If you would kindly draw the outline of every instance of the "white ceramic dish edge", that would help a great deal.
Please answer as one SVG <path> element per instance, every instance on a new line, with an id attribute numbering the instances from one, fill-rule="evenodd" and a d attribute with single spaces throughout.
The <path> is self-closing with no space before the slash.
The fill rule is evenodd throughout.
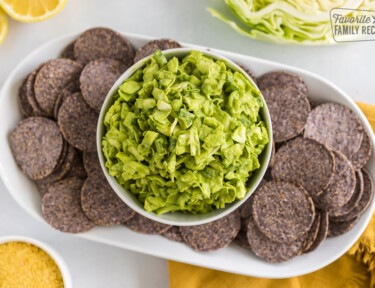
<path id="1" fill-rule="evenodd" d="M 309 254 L 299 256 L 285 263 L 277 264 L 266 263 L 239 247 L 233 245 L 213 253 L 204 254 L 195 252 L 185 245 L 169 241 L 160 236 L 142 235 L 121 227 L 114 227 L 110 228 L 98 227 L 86 233 L 77 235 L 83 238 L 155 256 L 223 271 L 252 276 L 268 278 L 286 278 L 311 273 L 331 263 L 347 251 L 356 241 L 366 227 L 371 217 L 375 207 L 375 198 L 368 209 L 363 215 L 355 227 L 344 235 L 326 240 L 317 250 Z M 7 119 L 9 110 L 18 111 L 16 100 L 10 97 L 6 97 L 8 93 L 15 94 L 23 79 L 35 66 L 44 60 L 55 57 L 62 48 L 76 37 L 79 33 L 57 38 L 43 45 L 30 54 L 17 65 L 4 84 L 0 93 L 0 117 L 2 125 L 0 129 L 0 170 L 1 176 L 9 192 L 24 210 L 37 219 L 46 224 L 41 214 L 40 197 L 35 187 L 17 168 L 12 158 L 7 140 L 8 135 L 11 127 L 15 127 L 18 119 Z M 215 49 L 210 49 L 248 67 L 258 76 L 269 71 L 278 69 L 290 71 L 300 75 L 307 83 L 310 88 L 312 99 L 318 101 L 334 101 L 347 105 L 359 116 L 367 130 L 371 131 L 371 127 L 363 113 L 350 97 L 337 87 L 319 76 L 305 70 L 261 59 Z M 128 37 L 135 47 L 139 47 L 153 38 L 127 33 L 122 33 Z M 375 157 L 372 155 L 367 166 L 371 174 L 375 175 Z M 204 47 L 182 43 L 185 47 L 206 49 Z M 375 136 L 371 133 L 371 141 L 375 143 Z M 24 186 L 25 182 L 30 184 Z"/>

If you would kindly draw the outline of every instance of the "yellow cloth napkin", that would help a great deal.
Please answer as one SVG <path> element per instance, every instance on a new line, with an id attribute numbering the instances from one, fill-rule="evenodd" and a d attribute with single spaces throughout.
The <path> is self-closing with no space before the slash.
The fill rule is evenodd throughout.
<path id="1" fill-rule="evenodd" d="M 296 288 L 303 288 L 307 287 L 316 288 L 361 287 L 370 287 L 375 288 L 375 213 L 368 226 L 355 245 L 344 255 L 333 263 L 322 269 L 304 276 L 282 279 L 267 279 L 243 276 L 190 265 L 172 261 L 168 261 L 170 288 L 224 288 L 228 287 L 233 288 L 244 288 L 248 287 L 265 288 L 287 288 L 291 287 Z M 375 132 L 375 106 L 362 103 L 357 103 L 368 119 Z"/>

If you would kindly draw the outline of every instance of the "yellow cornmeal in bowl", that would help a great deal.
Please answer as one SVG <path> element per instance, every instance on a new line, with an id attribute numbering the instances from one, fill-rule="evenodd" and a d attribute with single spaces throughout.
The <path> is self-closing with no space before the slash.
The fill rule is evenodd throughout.
<path id="1" fill-rule="evenodd" d="M 52 288 L 57 288 L 64 287 L 62 276 L 60 271 L 56 263 L 47 253 L 38 247 L 29 243 L 21 242 L 9 242 L 0 245 L 0 287 L 3 288 L 35 287 Z"/>

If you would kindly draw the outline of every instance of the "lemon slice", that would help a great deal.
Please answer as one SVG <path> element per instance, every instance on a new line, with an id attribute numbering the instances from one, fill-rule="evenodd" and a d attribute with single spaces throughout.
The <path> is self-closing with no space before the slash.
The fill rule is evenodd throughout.
<path id="1" fill-rule="evenodd" d="M 6 34 L 7 34 L 8 26 L 7 17 L 3 9 L 2 10 L 0 6 L 0 44 L 2 43 L 5 38 Z"/>
<path id="2" fill-rule="evenodd" d="M 36 22 L 45 20 L 59 13 L 64 6 L 67 0 L 0 0 L 0 4 L 7 14 L 16 20 L 24 22 Z"/>

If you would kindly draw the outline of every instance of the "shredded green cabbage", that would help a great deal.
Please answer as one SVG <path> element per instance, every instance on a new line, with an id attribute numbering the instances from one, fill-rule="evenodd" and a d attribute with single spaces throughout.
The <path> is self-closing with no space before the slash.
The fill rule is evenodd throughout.
<path id="1" fill-rule="evenodd" d="M 208 8 L 212 16 L 216 17 L 228 24 L 239 33 L 246 36 L 257 39 L 282 44 L 304 44 L 311 45 L 332 44 L 336 43 L 333 39 L 330 20 L 330 9 L 335 8 L 364 9 L 373 8 L 374 0 L 320 0 L 316 1 L 308 0 L 225 0 L 226 4 L 237 18 L 232 19 L 224 13 L 212 8 Z M 342 13 L 353 14 L 350 10 L 343 10 Z"/>
<path id="2" fill-rule="evenodd" d="M 260 167 L 259 156 L 269 141 L 268 131 L 259 114 L 259 110 L 264 106 L 258 90 L 242 73 L 234 72 L 226 67 L 224 62 L 211 59 L 196 51 L 192 51 L 181 60 L 174 57 L 168 61 L 158 49 L 143 69 L 138 70 L 120 86 L 114 97 L 115 101 L 106 114 L 104 120 L 106 131 L 102 141 L 102 147 L 109 173 L 117 179 L 118 183 L 136 195 L 146 211 L 152 211 L 158 214 L 179 211 L 194 213 L 208 213 L 238 199 L 243 199 L 247 193 L 246 184 L 253 171 Z"/>

